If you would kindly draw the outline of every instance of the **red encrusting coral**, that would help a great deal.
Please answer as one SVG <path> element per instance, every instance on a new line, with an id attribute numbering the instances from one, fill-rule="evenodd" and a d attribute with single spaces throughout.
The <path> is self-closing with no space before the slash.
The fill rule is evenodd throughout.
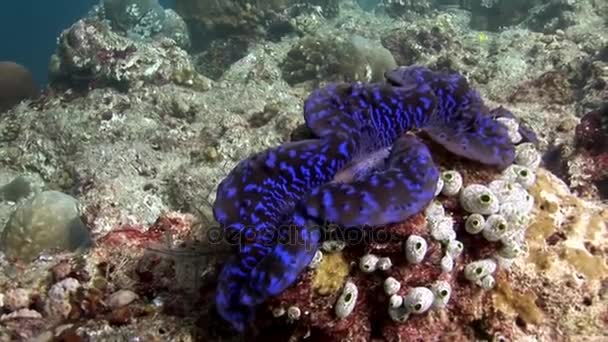
<path id="1" fill-rule="evenodd" d="M 159 217 L 153 225 L 147 228 L 140 225 L 126 225 L 110 232 L 98 240 L 98 244 L 113 247 L 125 247 L 129 248 L 138 247 L 150 247 L 151 244 L 157 244 L 163 242 L 163 239 L 169 234 L 180 236 L 182 237 L 190 232 L 193 222 L 192 217 L 188 215 L 170 213 Z"/>

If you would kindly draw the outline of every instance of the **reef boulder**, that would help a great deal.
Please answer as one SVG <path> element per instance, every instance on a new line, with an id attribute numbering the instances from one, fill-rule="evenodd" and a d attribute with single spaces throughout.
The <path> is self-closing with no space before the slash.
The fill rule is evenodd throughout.
<path id="1" fill-rule="evenodd" d="M 8 61 L 0 61 L 0 113 L 4 112 L 25 99 L 31 99 L 37 97 L 39 92 L 38 87 L 30 71 L 22 65 Z"/>

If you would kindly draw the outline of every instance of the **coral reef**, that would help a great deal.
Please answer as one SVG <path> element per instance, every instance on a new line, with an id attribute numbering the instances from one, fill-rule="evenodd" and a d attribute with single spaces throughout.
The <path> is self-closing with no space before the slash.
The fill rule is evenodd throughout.
<path id="1" fill-rule="evenodd" d="M 38 96 L 38 87 L 29 70 L 23 66 L 13 62 L 7 61 L 0 61 L 0 114 L 22 101 L 26 99 L 32 99 Z"/>
<path id="2" fill-rule="evenodd" d="M 523 27 L 540 32 L 552 33 L 558 30 L 564 30 L 571 26 L 576 25 L 585 15 L 599 10 L 601 5 L 592 1 L 578 1 L 562 0 L 544 1 L 540 0 L 530 1 L 517 0 L 513 1 L 493 0 L 468 0 L 462 2 L 462 8 L 469 10 L 471 14 L 471 28 L 482 30 L 497 31 L 510 26 L 516 26 Z"/>
<path id="3" fill-rule="evenodd" d="M 164 84 L 170 82 L 203 89 L 210 86 L 209 80 L 198 74 L 185 51 L 179 48 L 174 41 L 167 39 L 155 41 L 150 44 L 138 43 L 115 33 L 105 24 L 96 20 L 86 19 L 76 23 L 61 34 L 56 54 L 52 56 L 50 69 L 51 81 L 57 86 L 83 88 L 110 86 L 125 90 L 132 87 L 137 87 L 144 83 Z"/>
<path id="4" fill-rule="evenodd" d="M 314 81 L 318 83 L 322 81 L 333 81 L 352 82 L 356 81 L 369 82 L 377 82 L 382 80 L 384 72 L 393 69 L 397 65 L 391 53 L 379 43 L 359 36 L 342 37 L 341 36 L 306 36 L 300 39 L 288 53 L 281 65 L 284 79 L 291 85 L 307 81 Z"/>
<path id="5" fill-rule="evenodd" d="M 398 65 L 411 65 L 419 62 L 424 55 L 436 55 L 451 48 L 454 44 L 450 37 L 450 33 L 438 26 L 435 26 L 430 29 L 426 28 L 417 28 L 404 30 L 400 29 L 395 30 L 387 34 L 383 37 L 382 44 L 386 46 L 394 55 Z"/>
<path id="6" fill-rule="evenodd" d="M 13 213 L 9 219 L 0 236 L 0 249 L 8 258 L 18 258 L 22 260 L 31 260 L 46 250 L 69 250 L 73 251 L 79 248 L 87 248 L 91 243 L 91 238 L 88 231 L 80 218 L 77 201 L 72 197 L 56 191 L 45 191 L 37 194 L 30 199 L 22 203 Z"/>
<path id="7" fill-rule="evenodd" d="M 160 39 L 164 37 L 172 39 L 182 48 L 187 49 L 190 47 L 190 36 L 185 22 L 173 9 L 165 9 L 159 4 L 158 0 L 101 0 L 99 4 L 92 9 L 89 17 L 106 21 L 111 27 L 115 31 L 135 40 L 143 40 Z"/>
<path id="8" fill-rule="evenodd" d="M 434 6 L 434 0 L 383 0 L 380 2 L 380 6 L 384 11 L 387 15 L 398 17 L 412 15 L 419 15 L 429 13 Z"/>
<path id="9" fill-rule="evenodd" d="M 427 148 L 412 136 L 399 136 L 411 129 L 421 129 L 434 141 L 456 155 L 503 169 L 515 160 L 515 150 L 507 127 L 492 118 L 506 110 L 488 111 L 476 91 L 470 89 L 465 79 L 457 73 L 436 73 L 426 68 L 414 66 L 386 71 L 388 84 L 331 84 L 312 93 L 303 105 L 306 124 L 317 138 L 283 145 L 260 153 L 239 163 L 219 185 L 213 209 L 216 220 L 221 224 L 232 243 L 237 243 L 237 255 L 227 262 L 220 274 L 216 302 L 220 315 L 240 331 L 246 330 L 254 316 L 254 307 L 288 288 L 312 259 L 323 237 L 319 236 L 325 228 L 318 226 L 321 221 L 347 228 L 379 226 L 402 221 L 423 210 L 434 197 L 439 179 L 439 173 Z M 498 213 L 500 206 L 498 199 L 492 200 L 491 191 L 465 188 L 463 192 L 465 210 L 488 215 Z M 531 175 L 533 171 L 525 169 L 513 171 L 507 167 L 505 178 L 530 186 L 519 175 Z M 494 231 L 492 241 L 500 240 L 507 227 L 506 219 L 502 221 L 500 235 Z M 440 241 L 447 234 L 431 229 L 431 234 Z M 491 216 L 484 231 L 495 230 Z M 343 168 L 359 159 L 361 166 L 353 165 L 351 171 Z M 372 156 L 380 152 L 383 156 L 376 162 Z M 519 217 L 519 208 L 509 215 Z M 346 173 L 345 179 L 338 173 Z"/>
<path id="10" fill-rule="evenodd" d="M 502 27 L 512 26 L 520 23 L 526 19 L 530 10 L 536 6 L 542 5 L 542 0 L 529 1 L 517 0 L 513 1 L 491 0 L 473 0 L 471 1 L 465 1 L 464 7 L 472 12 L 472 17 L 471 26 L 476 29 L 493 31 L 497 31 Z"/>
<path id="11" fill-rule="evenodd" d="M 38 340 L 179 341 L 306 340 L 315 341 L 498 340 L 519 341 L 606 340 L 608 311 L 606 226 L 608 211 L 602 197 L 601 167 L 585 168 L 601 161 L 602 148 L 591 139 L 605 138 L 597 113 L 606 99 L 608 1 L 551 1 L 551 6 L 533 8 L 516 27 L 503 27 L 496 31 L 471 30 L 471 17 L 490 12 L 470 13 L 451 0 L 433 1 L 433 10 L 387 13 L 382 5 L 367 13 L 351 1 L 341 1 L 339 15 L 331 18 L 329 7 L 293 6 L 243 26 L 248 31 L 219 38 L 193 18 L 188 20 L 196 56 L 189 56 L 178 39 L 159 33 L 147 38 L 120 30 L 98 11 L 67 29 L 50 64 L 54 82 L 35 101 L 25 101 L 0 115 L 0 231 L 13 215 L 41 192 L 59 191 L 80 204 L 80 218 L 94 243 L 90 248 L 72 251 L 46 250 L 29 260 L 0 253 L 0 341 Z M 517 120 L 503 109 L 494 111 L 512 141 L 531 139 L 528 131 L 519 129 L 522 122 L 538 133 L 538 145 L 522 142 L 516 145 L 514 163 L 502 171 L 456 156 L 418 130 L 411 131 L 429 151 L 439 176 L 431 205 L 404 221 L 372 230 L 334 229 L 290 288 L 257 307 L 253 332 L 246 336 L 239 335 L 218 315 L 214 302 L 218 273 L 234 251 L 216 243 L 222 232 L 212 217 L 217 184 L 242 160 L 272 147 L 316 137 L 306 128 L 301 109 L 317 80 L 289 85 L 280 65 L 305 37 L 360 37 L 387 47 L 399 65 L 416 64 L 464 75 L 473 89 L 480 91 L 488 108 L 508 107 Z M 386 155 L 380 153 L 356 163 L 337 179 L 344 182 L 373 172 Z M 193 65 L 216 80 L 201 87 L 185 83 Z M 112 59 L 93 53 L 105 48 L 117 50 Z M 280 2 L 249 2 L 253 8 L 266 8 Z M 228 13 L 233 1 L 214 2 Z M 516 226 L 516 236 L 502 233 L 505 226 Z M 127 58 L 119 52 L 129 46 L 137 48 Z M 146 74 L 157 63 L 163 66 L 157 75 Z M 508 21 L 507 15 L 488 24 Z"/>
<path id="12" fill-rule="evenodd" d="M 251 42 L 245 37 L 233 36 L 223 40 L 218 39 L 211 42 L 205 50 L 194 57 L 194 62 L 197 70 L 201 73 L 217 81 L 231 65 L 240 59 L 246 56 Z"/>
<path id="13" fill-rule="evenodd" d="M 438 199 L 453 218 L 457 237 L 463 243 L 462 254 L 454 254 L 455 264 L 453 269 L 443 271 L 440 265 L 443 253 L 441 243 L 428 236 L 427 223 L 432 216 L 418 215 L 403 223 L 386 227 L 387 233 L 399 237 L 388 242 L 378 241 L 363 245 L 357 244 L 335 253 L 349 270 L 348 275 L 328 275 L 327 272 L 337 266 L 326 267 L 323 260 L 318 268 L 306 272 L 294 288 L 289 289 L 271 302 L 268 312 L 279 312 L 286 307 L 297 308 L 304 313 L 295 320 L 281 316 L 272 319 L 271 325 L 294 324 L 291 337 L 327 341 L 380 339 L 394 342 L 403 338 L 415 341 L 448 339 L 453 340 L 494 339 L 518 340 L 533 330 L 538 339 L 563 337 L 562 329 L 573 330 L 558 312 L 577 315 L 578 309 L 564 303 L 582 303 L 585 298 L 595 298 L 586 305 L 594 307 L 586 314 L 581 314 L 580 320 L 592 319 L 600 326 L 605 326 L 600 317 L 592 318 L 592 312 L 605 312 L 606 298 L 601 289 L 601 279 L 606 279 L 607 266 L 604 253 L 598 251 L 595 257 L 586 249 L 569 250 L 569 246 L 590 238 L 589 244 L 600 243 L 606 213 L 593 205 L 576 200 L 563 183 L 541 169 L 537 174 L 538 180 L 529 190 L 534 199 L 533 220 L 526 233 L 526 251 L 513 259 L 503 257 L 500 249 L 480 234 L 471 235 L 463 231 L 463 220 L 467 217 L 453 197 L 441 195 Z M 336 287 L 330 292 L 319 292 L 318 277 L 358 288 L 356 303 L 350 315 L 341 318 L 334 313 L 334 306 L 339 304 L 342 287 Z M 401 244 L 409 234 L 422 234 L 429 242 L 429 250 L 421 263 L 412 263 L 406 260 Z M 394 261 L 390 269 L 371 273 L 360 271 L 351 264 L 363 253 L 389 257 Z M 496 177 L 496 171 L 488 168 L 468 170 L 466 164 L 458 164 L 467 182 Z M 567 215 L 574 215 L 578 221 L 590 214 L 594 233 L 583 237 L 579 237 L 583 223 L 558 223 Z M 421 303 L 416 312 L 400 309 L 408 303 Z M 574 285 L 577 276 L 583 269 L 594 274 L 590 278 L 580 275 L 580 284 Z M 548 276 L 537 272 L 551 272 L 551 277 L 559 280 L 554 283 L 547 282 Z M 481 279 L 479 288 L 472 286 L 469 279 Z M 599 330 L 591 329 L 588 334 L 600 338 Z M 387 281 L 399 283 L 387 291 Z M 564 299 L 559 289 L 573 294 Z M 493 254 L 499 264 L 489 261 Z M 527 263 L 538 266 L 530 271 Z M 562 236 L 557 244 L 554 240 L 556 235 Z M 597 266 L 597 273 L 587 268 Z M 568 226 L 580 232 L 568 231 Z M 478 275 L 476 270 L 478 265 L 482 268 Z M 453 165 L 448 156 L 445 161 Z M 428 308 L 432 309 L 422 314 Z"/>
<path id="14" fill-rule="evenodd" d="M 211 0 L 176 0 L 176 10 L 187 22 L 195 40 L 209 41 L 209 36 L 223 38 L 236 34 L 241 34 L 251 37 L 265 37 L 282 36 L 291 30 L 290 19 L 305 12 L 316 13 L 325 17 L 335 17 L 339 12 L 339 0 L 318 0 L 310 1 L 296 0 L 250 1 L 233 0 L 220 2 Z"/>
<path id="15" fill-rule="evenodd" d="M 164 10 L 157 0 L 102 0 L 99 9 L 110 22 L 113 28 L 118 31 L 122 31 L 129 35 L 137 35 L 143 37 L 150 37 L 160 32 L 163 28 L 164 14 Z"/>

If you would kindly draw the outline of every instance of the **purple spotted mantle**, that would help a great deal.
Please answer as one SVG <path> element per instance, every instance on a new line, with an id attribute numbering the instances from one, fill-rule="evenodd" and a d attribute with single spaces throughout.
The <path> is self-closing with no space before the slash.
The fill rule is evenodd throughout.
<path id="1" fill-rule="evenodd" d="M 464 77 L 457 73 L 438 73 L 423 67 L 414 66 L 397 68 L 384 74 L 388 82 L 373 84 L 332 84 L 311 93 L 304 105 L 304 116 L 307 125 L 315 135 L 315 139 L 287 143 L 260 153 L 240 162 L 219 185 L 213 209 L 215 217 L 230 235 L 239 238 L 238 249 L 222 268 L 216 294 L 216 305 L 219 315 L 239 331 L 244 331 L 252 321 L 256 306 L 272 296 L 276 296 L 295 282 L 314 255 L 319 244 L 323 223 L 329 222 L 346 227 L 370 227 L 402 221 L 424 209 L 433 198 L 439 174 L 427 147 L 413 135 L 405 133 L 415 128 L 423 131 L 432 139 L 454 154 L 502 169 L 514 161 L 514 147 L 508 137 L 506 127 L 493 119 L 497 116 L 512 116 L 504 109 L 498 113 L 490 113 L 477 92 L 470 88 Z M 378 167 L 369 167 L 347 182 L 333 180 L 335 176 L 366 156 L 382 150 L 389 151 Z"/>

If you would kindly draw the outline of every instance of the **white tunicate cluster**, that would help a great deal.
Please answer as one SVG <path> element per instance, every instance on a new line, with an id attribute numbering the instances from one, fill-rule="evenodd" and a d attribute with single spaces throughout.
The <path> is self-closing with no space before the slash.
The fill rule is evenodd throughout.
<path id="1" fill-rule="evenodd" d="M 504 170 L 501 176 L 501 178 L 506 180 L 512 183 L 518 183 L 526 189 L 531 187 L 535 182 L 536 178 L 533 170 L 525 166 L 519 165 L 511 165 Z"/>
<path id="2" fill-rule="evenodd" d="M 389 315 L 394 322 L 404 322 L 409 318 L 410 314 L 421 314 L 427 311 L 432 307 L 442 308 L 448 302 L 451 292 L 449 284 L 442 282 L 438 282 L 433 286 L 433 290 L 425 287 L 415 287 L 411 289 L 405 297 L 400 296 L 396 294 L 392 295 L 389 300 L 388 311 Z M 436 301 L 436 297 L 435 292 L 437 292 L 441 298 Z"/>
<path id="3" fill-rule="evenodd" d="M 406 258 L 409 263 L 416 264 L 422 262 L 426 254 L 428 247 L 427 243 L 425 239 L 417 235 L 410 235 L 405 243 L 405 250 Z"/>
<path id="4" fill-rule="evenodd" d="M 403 297 L 399 295 L 395 294 L 393 294 L 389 299 L 389 308 L 395 309 L 401 307 L 403 303 Z"/>
<path id="5" fill-rule="evenodd" d="M 432 201 L 425 209 L 424 213 L 428 221 L 445 216 L 445 210 L 441 202 L 437 201 Z"/>
<path id="6" fill-rule="evenodd" d="M 341 251 L 345 248 L 346 244 L 344 241 L 334 240 L 327 240 L 322 243 L 321 248 L 324 251 L 328 253 L 333 253 Z"/>
<path id="7" fill-rule="evenodd" d="M 454 262 L 453 258 L 449 255 L 444 255 L 440 261 L 440 266 L 442 270 L 442 272 L 447 273 L 451 272 L 452 271 L 454 266 Z"/>
<path id="8" fill-rule="evenodd" d="M 476 234 L 481 232 L 484 238 L 489 241 L 499 241 L 503 244 L 496 256 L 504 259 L 515 258 L 525 253 L 525 232 L 531 221 L 534 204 L 534 198 L 525 190 L 535 182 L 534 170 L 538 167 L 539 161 L 535 155 L 535 150 L 533 145 L 528 144 L 519 150 L 522 157 L 526 155 L 528 159 L 522 159 L 522 164 L 530 165 L 511 165 L 504 170 L 500 178 L 489 183 L 487 188 L 495 197 L 498 210 L 491 212 L 482 212 L 478 211 L 470 215 L 465 222 L 465 230 L 471 234 Z M 482 186 L 476 186 L 477 189 L 470 190 L 468 194 L 464 194 L 468 189 L 461 191 L 461 198 L 463 206 L 467 211 L 471 211 L 470 201 L 463 201 L 468 196 L 472 196 L 473 190 L 481 192 Z M 506 265 L 509 262 L 501 262 Z"/>
<path id="9" fill-rule="evenodd" d="M 520 189 L 525 192 L 525 189 L 518 184 L 517 184 L 505 179 L 498 179 L 493 181 L 488 184 L 489 189 L 496 195 L 500 203 L 510 202 L 514 201 L 521 200 L 521 193 Z"/>
<path id="10" fill-rule="evenodd" d="M 443 187 L 441 193 L 446 196 L 454 196 L 458 194 L 461 189 L 463 184 L 463 180 L 462 176 L 459 172 L 454 170 L 449 170 L 451 171 L 446 171 L 442 173 L 440 179 L 444 180 L 443 181 Z"/>
<path id="11" fill-rule="evenodd" d="M 323 254 L 321 250 L 317 250 L 310 263 L 308 267 L 312 269 L 315 269 L 319 267 L 323 259 Z"/>
<path id="12" fill-rule="evenodd" d="M 456 238 L 456 233 L 454 229 L 454 222 L 452 217 L 448 215 L 444 215 L 444 216 L 432 218 L 430 220 L 427 218 L 428 223 L 428 227 L 431 235 L 435 240 L 443 242 L 448 242 Z"/>
<path id="13" fill-rule="evenodd" d="M 482 214 L 475 213 L 468 216 L 465 222 L 465 230 L 470 234 L 476 234 L 481 233 L 485 226 L 485 218 Z"/>
<path id="14" fill-rule="evenodd" d="M 432 291 L 425 287 L 413 287 L 410 291 L 404 298 L 403 306 L 407 308 L 410 313 L 416 314 L 420 314 L 426 312 L 430 308 L 434 301 L 435 297 Z"/>
<path id="15" fill-rule="evenodd" d="M 446 281 L 438 281 L 430 288 L 434 294 L 434 299 L 433 306 L 438 308 L 442 308 L 446 306 L 450 299 L 452 290 L 450 284 Z"/>
<path id="16" fill-rule="evenodd" d="M 376 267 L 378 270 L 385 271 L 389 270 L 392 266 L 392 262 L 390 258 L 388 257 L 382 257 L 380 258 L 379 258 L 377 264 L 376 262 Z"/>
<path id="17" fill-rule="evenodd" d="M 465 278 L 470 281 L 484 288 L 490 280 L 494 280 L 492 274 L 496 271 L 497 265 L 495 261 L 491 259 L 484 259 L 472 262 L 466 265 L 464 270 Z M 489 275 L 493 279 L 486 279 Z"/>
<path id="18" fill-rule="evenodd" d="M 509 259 L 513 259 L 520 256 L 524 254 L 526 249 L 526 243 L 522 235 L 510 234 L 501 239 L 502 246 L 498 253 L 501 257 Z"/>
<path id="19" fill-rule="evenodd" d="M 519 123 L 514 119 L 512 118 L 503 117 L 495 119 L 507 127 L 508 131 L 508 135 L 511 142 L 514 144 L 521 142 L 522 138 L 521 134 L 519 132 Z"/>
<path id="20" fill-rule="evenodd" d="M 364 254 L 359 260 L 359 266 L 360 270 L 366 273 L 372 273 L 378 270 L 385 271 L 389 270 L 392 266 L 392 260 L 388 257 L 379 257 L 373 254 Z"/>
<path id="21" fill-rule="evenodd" d="M 377 268 L 377 265 L 379 260 L 378 256 L 377 256 L 373 254 L 367 254 L 360 258 L 359 263 L 360 270 L 366 273 L 370 273 L 374 272 Z"/>
<path id="22" fill-rule="evenodd" d="M 506 258 L 502 256 L 501 256 L 500 252 L 496 254 L 498 255 L 493 256 L 496 261 L 498 266 L 502 269 L 509 269 L 512 265 L 514 261 L 514 259 L 512 258 Z"/>
<path id="23" fill-rule="evenodd" d="M 286 311 L 284 308 L 280 307 L 278 308 L 274 308 L 272 311 L 272 315 L 275 317 L 280 317 L 284 315 L 285 315 Z"/>
<path id="24" fill-rule="evenodd" d="M 508 224 L 505 218 L 501 215 L 497 214 L 493 214 L 488 217 L 485 224 L 482 234 L 485 239 L 493 242 L 498 241 L 507 234 Z"/>
<path id="25" fill-rule="evenodd" d="M 488 187 L 480 184 L 471 184 L 463 189 L 460 194 L 460 202 L 464 210 L 470 213 L 476 213 L 484 215 L 490 215 L 498 212 L 500 205 L 498 198 Z"/>
<path id="26" fill-rule="evenodd" d="M 435 197 L 439 195 L 442 191 L 444 187 L 445 184 L 443 179 L 440 177 L 439 177 L 437 182 L 436 189 L 434 195 Z"/>
<path id="27" fill-rule="evenodd" d="M 396 279 L 393 277 L 387 277 L 384 282 L 383 287 L 384 287 L 384 291 L 387 295 L 391 296 L 395 294 L 399 291 L 401 287 L 401 283 Z"/>
<path id="28" fill-rule="evenodd" d="M 301 316 L 301 310 L 296 306 L 290 306 L 287 311 L 287 315 L 290 320 L 298 320 Z"/>
<path id="29" fill-rule="evenodd" d="M 404 322 L 409 318 L 410 314 L 421 314 L 426 312 L 432 308 L 440 309 L 445 307 L 449 302 L 452 292 L 451 285 L 446 281 L 438 281 L 432 285 L 430 289 L 426 287 L 415 287 L 409 290 L 408 294 L 403 297 L 395 293 L 389 295 L 388 312 L 392 320 L 396 322 Z M 385 282 L 385 292 L 388 284 L 394 282 L 388 278 Z M 395 285 L 390 285 L 391 291 L 395 291 Z"/>
<path id="30" fill-rule="evenodd" d="M 501 203 L 501 209 L 499 210 L 499 214 L 506 218 L 513 225 L 518 228 L 524 228 L 528 226 L 531 220 L 531 213 L 533 209 L 534 205 L 534 199 L 531 195 L 527 194 L 519 201 Z"/>
<path id="31" fill-rule="evenodd" d="M 498 214 L 506 222 L 507 228 L 505 232 L 499 236 L 492 232 L 491 225 L 487 224 L 483 229 L 490 229 L 483 234 L 488 240 L 493 241 L 501 240 L 502 246 L 498 253 L 499 256 L 506 259 L 518 257 L 525 253 L 525 232 L 532 219 L 532 211 L 534 207 L 534 199 L 527 191 L 522 183 L 517 181 L 515 177 L 504 177 L 490 183 L 489 187 L 496 194 L 500 201 L 500 208 Z M 521 170 L 532 171 L 526 168 Z M 495 225 L 492 227 L 499 227 Z"/>
<path id="32" fill-rule="evenodd" d="M 464 248 L 463 243 L 457 240 L 452 240 L 450 241 L 449 241 L 446 247 L 446 254 L 453 258 L 453 259 L 458 257 L 463 251 Z"/>
<path id="33" fill-rule="evenodd" d="M 401 304 L 400 306 L 394 307 L 393 307 L 389 304 L 388 312 L 389 316 L 393 321 L 402 323 L 406 321 L 409 317 L 410 313 L 408 309 Z M 403 298 L 399 296 L 401 299 L 402 304 L 403 302 Z M 398 302 L 398 300 L 395 301 Z"/>
<path id="34" fill-rule="evenodd" d="M 541 157 L 533 143 L 522 143 L 516 150 L 515 164 L 508 167 L 502 172 L 500 177 L 486 185 L 480 184 L 470 184 L 463 187 L 463 176 L 455 170 L 444 171 L 441 175 L 437 192 L 447 196 L 458 195 L 461 206 L 468 214 L 464 223 L 465 231 L 470 234 L 481 234 L 486 240 L 495 242 L 500 241 L 502 245 L 497 254 L 491 258 L 474 261 L 464 266 L 464 278 L 488 291 L 496 286 L 495 273 L 499 262 L 501 267 L 526 252 L 525 231 L 531 221 L 531 214 L 534 207 L 534 199 L 527 191 L 536 181 L 535 173 L 541 162 Z M 394 321 L 402 322 L 408 319 L 409 315 L 426 312 L 430 307 L 441 308 L 446 306 L 452 293 L 450 283 L 444 280 L 438 281 L 429 288 L 419 287 L 411 289 L 407 296 L 402 298 L 396 294 L 401 288 L 401 283 L 397 287 L 395 278 L 387 278 L 384 291 L 391 296 L 389 314 Z M 464 245 L 456 239 L 454 220 L 439 201 L 434 200 L 427 207 L 424 212 L 431 237 L 443 244 L 445 253 L 439 262 L 443 273 L 451 273 L 454 269 L 456 260 L 462 254 Z M 417 235 L 409 236 L 406 246 L 407 259 L 411 263 L 419 263 L 424 258 L 412 252 L 423 246 L 418 241 L 426 241 Z M 500 121 L 509 129 L 510 138 L 515 144 L 522 140 L 517 121 L 503 117 Z M 429 247 L 424 243 L 424 253 Z"/>
<path id="35" fill-rule="evenodd" d="M 485 290 L 490 290 L 494 288 L 495 284 L 495 280 L 493 276 L 492 275 L 488 275 L 481 279 L 480 286 L 482 288 Z"/>
<path id="36" fill-rule="evenodd" d="M 508 220 L 510 224 L 520 228 L 525 228 L 530 223 L 529 215 L 533 208 L 534 204 L 534 199 L 521 184 L 508 182 L 507 180 L 502 179 L 491 182 L 489 186 L 495 193 L 498 196 L 501 203 L 499 213 Z"/>
<path id="37" fill-rule="evenodd" d="M 542 158 L 541 154 L 538 151 L 533 143 L 526 142 L 516 146 L 516 151 L 515 164 L 521 165 L 526 167 L 532 170 L 536 170 L 539 166 L 541 162 Z"/>
<path id="38" fill-rule="evenodd" d="M 336 316 L 340 318 L 344 318 L 351 314 L 354 309 L 358 295 L 358 289 L 356 285 L 350 281 L 347 281 L 345 284 L 341 294 L 338 299 L 335 305 L 335 310 Z"/>

